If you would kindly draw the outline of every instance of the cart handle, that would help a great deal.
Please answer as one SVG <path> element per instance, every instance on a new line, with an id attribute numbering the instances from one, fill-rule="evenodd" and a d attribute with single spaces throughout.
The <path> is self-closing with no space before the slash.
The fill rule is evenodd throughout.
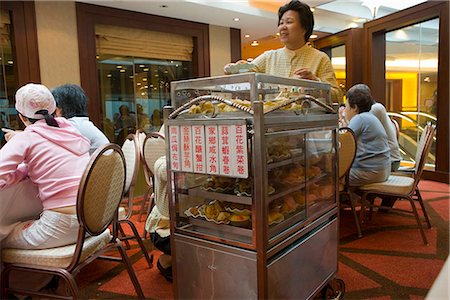
<path id="1" fill-rule="evenodd" d="M 301 104 L 302 110 L 307 109 L 310 107 L 310 102 L 314 102 L 315 103 L 321 107 L 326 109 L 329 112 L 336 113 L 336 111 L 330 106 L 326 104 L 312 96 L 308 95 L 302 95 L 302 96 L 295 98 L 291 98 L 283 101 L 279 101 L 280 103 L 264 111 L 264 115 L 265 114 L 272 112 L 288 105 L 294 102 L 300 101 L 301 99 Z"/>
<path id="2" fill-rule="evenodd" d="M 227 99 L 214 95 L 204 95 L 195 98 L 184 104 L 174 111 L 169 115 L 169 119 L 173 119 L 177 117 L 181 112 L 189 108 L 193 105 L 200 103 L 202 101 L 211 101 L 215 100 L 221 102 L 245 112 L 253 115 L 253 111 L 252 109 L 239 104 L 233 102 Z M 215 110 L 212 117 L 216 117 L 216 112 Z M 216 108 L 214 105 L 214 109 L 216 110 Z"/>

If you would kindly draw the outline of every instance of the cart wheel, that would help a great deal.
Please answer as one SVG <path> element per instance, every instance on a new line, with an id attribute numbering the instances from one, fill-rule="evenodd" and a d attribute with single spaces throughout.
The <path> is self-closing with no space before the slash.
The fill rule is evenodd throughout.
<path id="1" fill-rule="evenodd" d="M 343 299 L 345 292 L 345 284 L 343 280 L 338 278 L 334 278 L 323 288 L 321 293 L 322 295 L 322 299 L 326 299 L 327 300 L 332 299 L 336 300 L 341 299 Z"/>

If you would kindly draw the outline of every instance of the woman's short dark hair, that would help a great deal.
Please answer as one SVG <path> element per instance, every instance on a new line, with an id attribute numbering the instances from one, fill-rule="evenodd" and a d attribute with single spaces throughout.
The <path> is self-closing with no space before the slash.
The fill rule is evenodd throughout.
<path id="1" fill-rule="evenodd" d="M 290 10 L 297 12 L 302 26 L 305 30 L 304 38 L 306 43 L 313 32 L 314 24 L 314 17 L 310 7 L 306 4 L 297 0 L 293 0 L 279 8 L 278 15 L 279 18 L 278 23 L 279 24 L 284 13 Z"/>
<path id="2" fill-rule="evenodd" d="M 79 117 L 87 117 L 88 115 L 87 111 L 88 105 L 88 99 L 84 91 L 80 86 L 73 84 L 66 84 L 57 87 L 52 90 L 52 93 L 55 99 L 57 105 L 61 110 L 62 116 L 66 118 Z"/>
<path id="3" fill-rule="evenodd" d="M 358 108 L 359 113 L 365 112 L 369 112 L 371 109 L 371 107 L 375 102 L 371 94 L 371 90 L 367 85 L 363 84 L 356 84 L 347 91 L 346 97 L 349 104 L 351 108 Z"/>

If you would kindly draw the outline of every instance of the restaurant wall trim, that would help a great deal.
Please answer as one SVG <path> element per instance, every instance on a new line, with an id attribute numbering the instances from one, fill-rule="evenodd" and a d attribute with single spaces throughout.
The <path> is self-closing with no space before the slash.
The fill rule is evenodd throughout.
<path id="1" fill-rule="evenodd" d="M 75 2 L 71 1 L 36 1 L 36 15 L 37 31 L 39 51 L 39 60 L 41 63 L 40 72 L 42 83 L 50 87 L 68 83 L 80 84 L 80 81 L 77 32 Z"/>
<path id="2" fill-rule="evenodd" d="M 210 62 L 211 76 L 224 75 L 223 66 L 231 61 L 230 48 L 230 29 L 222 26 L 209 25 L 210 41 L 210 49 L 211 53 Z"/>
<path id="3" fill-rule="evenodd" d="M 161 32 L 181 34 L 192 37 L 194 44 L 194 50 L 192 56 L 194 77 L 199 77 L 210 76 L 210 55 L 209 26 L 205 24 L 147 14 L 136 12 L 81 3 L 76 3 L 79 52 L 79 59 L 83 62 L 80 66 L 81 85 L 86 92 L 90 99 L 89 113 L 92 120 L 99 126 L 102 114 L 99 96 L 99 82 L 96 64 L 96 51 L 95 26 L 100 24 L 140 29 Z"/>

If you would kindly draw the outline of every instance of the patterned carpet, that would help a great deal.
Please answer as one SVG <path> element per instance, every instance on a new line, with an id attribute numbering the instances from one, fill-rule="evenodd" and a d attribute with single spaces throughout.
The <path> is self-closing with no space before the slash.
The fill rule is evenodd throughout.
<path id="1" fill-rule="evenodd" d="M 424 299 L 449 254 L 449 185 L 430 181 L 422 181 L 419 186 L 432 222 L 432 228 L 425 230 L 430 244 L 425 246 L 416 227 L 415 219 L 411 216 L 403 216 L 392 212 L 386 213 L 378 212 L 374 213 L 373 219 L 363 226 L 363 238 L 357 239 L 356 231 L 350 211 L 346 210 L 341 211 L 339 269 L 338 276 L 343 279 L 346 285 L 345 299 L 374 299 L 378 300 L 391 299 Z M 127 273 L 120 264 L 98 260 L 87 267 L 77 276 L 81 288 L 82 298 L 89 299 L 101 298 L 106 299 L 135 299 L 135 292 Z M 161 276 L 155 266 L 150 270 L 135 244 L 133 244 L 128 252 L 146 297 L 150 299 L 173 299 L 172 285 Z M 155 262 L 160 253 L 152 248 L 151 244 L 146 240 L 147 247 L 155 256 Z M 143 222 L 136 222 L 139 232 L 142 232 Z M 409 204 L 405 202 L 395 204 L 399 207 L 403 206 L 407 208 Z"/>

